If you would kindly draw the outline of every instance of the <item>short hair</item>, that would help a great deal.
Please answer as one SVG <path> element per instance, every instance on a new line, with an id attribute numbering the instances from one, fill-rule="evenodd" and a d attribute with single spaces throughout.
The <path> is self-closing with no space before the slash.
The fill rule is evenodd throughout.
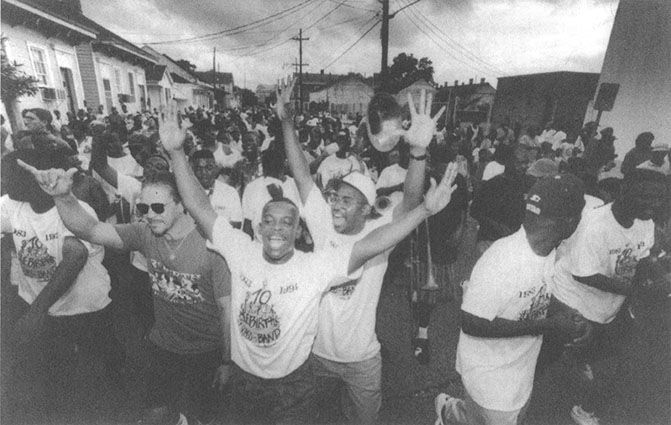
<path id="1" fill-rule="evenodd" d="M 261 153 L 261 162 L 264 175 L 269 176 L 275 176 L 284 174 L 285 168 L 285 160 L 286 158 L 284 150 L 278 147 L 273 146 Z"/>
<path id="2" fill-rule="evenodd" d="M 262 212 L 265 212 L 267 206 L 273 203 L 285 203 L 289 204 L 295 208 L 297 212 L 297 215 L 299 215 L 299 209 L 297 205 L 290 199 L 284 196 L 282 187 L 276 184 L 271 184 L 265 187 L 272 198 L 263 206 Z"/>
<path id="3" fill-rule="evenodd" d="M 171 172 L 165 171 L 159 171 L 146 177 L 142 185 L 143 188 L 154 185 L 161 185 L 167 187 L 170 191 L 173 200 L 177 203 L 181 202 L 181 198 L 175 177 Z"/>
<path id="4" fill-rule="evenodd" d="M 649 146 L 653 141 L 655 137 L 654 136 L 652 132 L 643 132 L 636 137 L 635 144 L 636 147 L 642 147 Z"/>
<path id="5" fill-rule="evenodd" d="M 371 134 L 378 134 L 382 128 L 382 122 L 387 119 L 401 116 L 401 108 L 393 96 L 387 93 L 378 93 L 370 100 L 368 107 L 368 123 Z"/>
<path id="6" fill-rule="evenodd" d="M 9 197 L 14 200 L 21 202 L 27 202 L 31 203 L 37 201 L 49 203 L 46 198 L 52 199 L 41 188 L 31 173 L 21 167 L 17 163 L 18 159 L 40 170 L 44 170 L 55 168 L 64 170 L 68 169 L 69 156 L 69 150 L 62 147 L 49 147 L 47 148 L 38 150 L 34 149 L 23 149 L 11 152 L 2 159 L 2 185 Z"/>
<path id="7" fill-rule="evenodd" d="M 201 159 L 209 160 L 213 160 L 215 159 L 212 151 L 211 151 L 207 149 L 201 149 L 203 150 L 194 151 L 190 157 L 191 161 L 195 162 Z"/>
<path id="8" fill-rule="evenodd" d="M 52 123 L 53 119 L 52 113 L 47 110 L 42 108 L 32 108 L 25 112 L 29 112 L 32 113 L 37 116 L 37 118 L 41 121 L 45 122 L 49 125 Z"/>

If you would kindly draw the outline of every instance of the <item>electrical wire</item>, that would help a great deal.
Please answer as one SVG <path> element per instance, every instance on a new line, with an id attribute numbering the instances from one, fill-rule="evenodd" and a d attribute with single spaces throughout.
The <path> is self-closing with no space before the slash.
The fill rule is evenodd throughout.
<path id="1" fill-rule="evenodd" d="M 371 31 L 382 21 L 378 18 L 361 36 L 344 51 L 323 68 L 323 69 L 327 69 L 328 68 L 342 57 L 347 53 L 355 46 Z M 374 19 L 378 16 L 375 16 L 371 19 Z"/>
<path id="2" fill-rule="evenodd" d="M 457 41 L 449 36 L 433 22 L 430 18 L 423 14 L 421 10 L 415 8 L 412 12 L 422 21 L 430 25 L 429 29 L 433 28 L 433 32 L 447 44 L 450 44 L 456 49 L 460 51 L 472 60 L 484 67 L 484 68 L 502 76 L 506 74 L 506 72 L 492 64 L 479 57 Z"/>
<path id="3" fill-rule="evenodd" d="M 305 1 L 283 10 L 252 22 L 232 28 L 207 34 L 179 39 L 143 43 L 149 45 L 173 44 L 180 43 L 185 43 L 199 41 L 204 41 L 208 39 L 215 38 L 225 35 L 232 35 L 242 33 L 247 28 L 251 27 L 255 28 L 262 24 L 266 25 L 272 22 L 288 17 L 302 8 L 314 0 L 305 0 Z"/>

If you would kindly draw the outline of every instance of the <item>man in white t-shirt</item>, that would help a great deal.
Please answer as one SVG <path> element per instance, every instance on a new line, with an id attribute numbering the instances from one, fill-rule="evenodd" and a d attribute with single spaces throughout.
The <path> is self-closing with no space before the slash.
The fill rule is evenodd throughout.
<path id="1" fill-rule="evenodd" d="M 613 355 L 617 344 L 614 320 L 626 298 L 638 285 L 637 275 L 650 265 L 649 253 L 654 243 L 654 219 L 668 201 L 668 191 L 663 174 L 648 170 L 635 169 L 626 175 L 620 196 L 612 203 L 595 209 L 587 213 L 573 236 L 567 240 L 563 256 L 558 259 L 553 284 L 553 309 L 574 309 L 591 322 L 594 329 L 593 342 L 577 351 L 578 358 L 584 365 L 608 355 Z M 598 407 L 598 394 L 586 394 L 591 400 L 583 399 L 585 409 L 576 405 L 571 413 L 577 424 L 593 424 L 598 422 L 592 412 Z M 564 341 L 559 337 L 546 341 L 551 347 L 560 346 Z M 590 366 L 591 382 L 596 379 Z"/>
<path id="2" fill-rule="evenodd" d="M 456 370 L 460 373 L 466 394 L 464 401 L 441 393 L 436 399 L 437 424 L 451 423 L 468 424 L 514 425 L 521 423 L 532 391 L 534 372 L 544 333 L 553 330 L 565 331 L 573 338 L 579 337 L 585 322 L 576 311 L 568 311 L 547 318 L 547 311 L 550 300 L 550 280 L 553 270 L 556 247 L 576 229 L 584 203 L 582 181 L 569 174 L 542 178 L 531 189 L 527 200 L 523 225 L 516 233 L 498 240 L 488 249 L 476 263 L 464 293 L 461 309 L 461 329 L 456 358 Z"/>
<path id="3" fill-rule="evenodd" d="M 456 172 L 449 173 L 437 187 L 434 181 L 422 204 L 394 223 L 375 230 L 354 244 L 343 245 L 341 249 L 323 247 L 314 253 L 303 253 L 294 249 L 299 227 L 298 207 L 288 198 L 274 198 L 263 207 L 261 223 L 259 227 L 261 245 L 233 228 L 221 217 L 217 217 L 201 191 L 195 189 L 198 184 L 187 163 L 177 128 L 173 137 L 162 142 L 172 151 L 173 165 L 184 204 L 210 242 L 209 246 L 225 257 L 232 271 L 232 345 L 234 406 L 245 420 L 277 423 L 282 422 L 311 423 L 315 387 L 311 365 L 307 363 L 317 330 L 318 308 L 323 294 L 331 288 L 357 278 L 366 262 L 396 244 L 428 216 L 445 207 L 454 189 L 452 185 Z"/>
<path id="4" fill-rule="evenodd" d="M 355 171 L 368 175 L 369 173 L 365 163 L 356 156 L 351 150 L 350 143 L 350 137 L 342 130 L 337 136 L 336 141 L 338 150 L 324 159 L 317 170 L 317 175 L 322 187 L 326 187 L 333 179 L 337 179 Z"/>
<path id="5" fill-rule="evenodd" d="M 240 228 L 242 224 L 242 210 L 240 197 L 236 189 L 229 185 L 217 179 L 219 168 L 216 163 L 212 152 L 208 150 L 200 150 L 193 153 L 190 158 L 191 166 L 202 187 L 207 193 L 211 203 L 217 214 L 224 216 L 233 227 Z"/>
<path id="6" fill-rule="evenodd" d="M 122 350 L 113 333 L 110 305 L 110 278 L 102 263 L 104 252 L 102 246 L 88 243 L 76 238 L 65 226 L 52 198 L 41 190 L 30 174 L 17 165 L 16 160 L 20 159 L 39 168 L 67 167 L 68 155 L 57 151 L 18 150 L 3 158 L 8 194 L 0 198 L 2 234 L 11 233 L 17 253 L 17 270 L 12 270 L 19 296 L 25 303 L 25 313 L 14 325 L 16 358 L 2 360 L 12 362 L 13 379 L 19 379 L 24 384 L 33 386 L 27 399 L 18 401 L 31 412 L 46 405 L 37 400 L 38 388 L 48 388 L 45 416 L 40 422 L 58 413 L 50 409 L 57 408 L 57 392 L 71 390 L 58 384 L 50 386 L 46 383 L 69 382 L 72 377 L 66 376 L 56 359 L 64 354 L 57 348 L 70 344 L 78 346 L 94 358 L 103 359 L 110 376 L 120 377 L 123 358 Z M 82 201 L 77 201 L 86 212 L 95 216 L 93 209 Z M 4 383 L 11 389 L 19 384 Z"/>
<path id="7" fill-rule="evenodd" d="M 277 112 L 282 121 L 285 148 L 291 169 L 297 184 L 303 205 L 305 219 L 317 249 L 324 247 L 338 248 L 350 245 L 381 226 L 399 220 L 420 203 L 423 191 L 426 165 L 426 148 L 435 132 L 436 122 L 443 110 L 431 118 L 430 113 L 432 97 L 422 93 L 417 111 L 410 96 L 412 125 L 403 137 L 410 146 L 410 161 L 404 183 L 402 202 L 380 214 L 374 210 L 376 191 L 372 179 L 359 172 L 348 173 L 339 181 L 329 205 L 312 179 L 296 138 L 291 115 L 286 106 L 290 102 L 287 97 L 291 90 L 289 85 L 278 96 Z M 387 268 L 390 251 L 385 251 L 365 264 L 361 278 L 333 288 L 323 297 L 319 310 L 319 324 L 313 352 L 315 374 L 319 376 L 337 378 L 346 384 L 341 398 L 345 415 L 349 421 L 357 423 L 374 423 L 381 405 L 381 375 L 382 363 L 379 343 L 375 332 L 376 312 L 384 275 Z M 453 179 L 457 169 L 453 164 L 446 173 Z"/>

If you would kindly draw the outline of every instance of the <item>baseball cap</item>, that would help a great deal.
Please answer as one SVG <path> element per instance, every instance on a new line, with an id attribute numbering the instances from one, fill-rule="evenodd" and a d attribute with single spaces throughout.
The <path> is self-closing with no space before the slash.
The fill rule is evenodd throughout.
<path id="1" fill-rule="evenodd" d="M 671 150 L 671 148 L 669 144 L 665 143 L 656 143 L 651 146 L 651 150 L 654 152 L 663 152 Z"/>
<path id="2" fill-rule="evenodd" d="M 569 217 L 579 215 L 584 207 L 584 186 L 582 180 L 571 174 L 559 174 L 552 176 L 544 177 L 538 180 L 532 187 L 529 192 L 526 202 L 526 210 L 537 215 L 547 217 Z"/>
<path id="3" fill-rule="evenodd" d="M 376 189 L 372 179 L 357 171 L 355 171 L 348 174 L 342 178 L 342 182 L 343 182 L 353 187 L 363 194 L 367 201 L 370 206 L 375 205 L 376 195 Z"/>
<path id="4" fill-rule="evenodd" d="M 556 162 L 550 159 L 546 158 L 541 158 L 532 163 L 528 169 L 526 173 L 527 174 L 537 178 L 539 178 L 556 175 L 559 171 L 559 168 Z"/>

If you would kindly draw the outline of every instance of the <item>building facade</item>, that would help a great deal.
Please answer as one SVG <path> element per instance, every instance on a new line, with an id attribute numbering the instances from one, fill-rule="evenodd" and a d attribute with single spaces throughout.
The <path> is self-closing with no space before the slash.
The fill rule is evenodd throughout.
<path id="1" fill-rule="evenodd" d="M 88 44 L 97 38 L 96 30 L 66 16 L 53 13 L 48 9 L 43 8 L 40 4 L 15 0 L 2 0 L 2 18 L 3 48 L 9 61 L 21 65 L 20 70 L 36 79 L 39 90 L 35 96 L 24 96 L 16 101 L 16 105 L 3 105 L 4 109 L 9 109 L 16 116 L 12 117 L 21 128 L 20 110 L 32 108 L 42 108 L 51 111 L 58 110 L 64 117 L 67 112 L 74 112 L 85 106 L 86 96 L 75 46 L 79 44 Z"/>
<path id="2" fill-rule="evenodd" d="M 595 93 L 599 77 L 599 73 L 563 72 L 543 73 L 499 78 L 492 113 L 492 125 L 499 125 L 505 124 L 513 127 L 518 122 L 523 129 L 532 126 L 543 128 L 548 121 L 553 121 L 556 129 L 566 132 L 569 140 L 574 140 L 582 126 L 585 113 Z"/>
<path id="3" fill-rule="evenodd" d="M 373 97 L 374 93 L 373 87 L 368 84 L 358 76 L 354 75 L 350 75 L 339 80 L 327 87 L 323 89 L 309 94 L 310 105 L 317 104 L 325 105 L 326 110 L 333 114 L 358 114 L 365 115 L 369 101 Z"/>

